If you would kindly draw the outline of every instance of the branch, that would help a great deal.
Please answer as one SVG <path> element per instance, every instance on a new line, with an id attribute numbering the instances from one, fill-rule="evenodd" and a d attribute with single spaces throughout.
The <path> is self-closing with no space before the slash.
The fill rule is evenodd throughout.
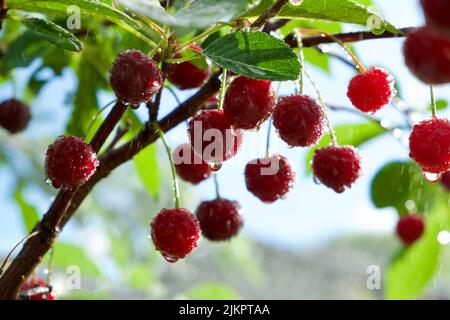
<path id="1" fill-rule="evenodd" d="M 7 5 L 6 0 L 0 0 L 0 31 L 2 30 L 3 20 L 5 19 L 8 9 L 7 10 Z"/>
<path id="2" fill-rule="evenodd" d="M 270 19 L 275 17 L 281 10 L 284 6 L 284 5 L 288 3 L 289 0 L 278 0 L 261 15 L 251 26 L 253 28 L 260 28 L 266 24 Z"/>

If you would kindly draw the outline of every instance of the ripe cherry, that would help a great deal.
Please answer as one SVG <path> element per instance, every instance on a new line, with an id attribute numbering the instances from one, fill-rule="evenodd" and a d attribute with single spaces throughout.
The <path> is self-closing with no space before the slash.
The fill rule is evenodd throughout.
<path id="1" fill-rule="evenodd" d="M 203 159 L 194 152 L 190 144 L 186 143 L 179 146 L 173 151 L 173 155 L 175 166 L 176 171 L 178 176 L 182 179 L 195 185 L 198 184 L 208 178 L 214 173 L 209 164 L 203 161 Z"/>
<path id="2" fill-rule="evenodd" d="M 276 102 L 275 92 L 272 87 L 270 81 L 264 80 L 258 80 L 240 76 L 235 79 L 229 86 L 225 97 L 223 109 L 226 116 L 235 128 L 246 129 L 253 129 L 257 128 L 266 120 L 270 117 L 275 106 Z"/>
<path id="3" fill-rule="evenodd" d="M 281 198 L 285 197 L 294 185 L 295 181 L 295 172 L 291 164 L 287 158 L 280 155 L 272 155 L 274 156 L 257 159 L 250 162 L 246 165 L 245 172 L 245 178 L 247 189 L 254 195 L 262 201 L 266 203 L 271 203 Z"/>
<path id="4" fill-rule="evenodd" d="M 422 168 L 425 173 L 438 174 L 443 173 L 450 170 L 450 123 L 449 119 L 433 117 L 419 123 L 414 126 L 409 139 L 410 153 L 410 157 L 414 159 Z"/>
<path id="5" fill-rule="evenodd" d="M 315 145 L 323 135 L 325 117 L 322 109 L 315 100 L 305 95 L 291 95 L 280 99 L 275 108 L 273 114 L 273 123 L 281 138 L 283 140 L 289 145 L 295 147 L 305 147 Z"/>
<path id="6" fill-rule="evenodd" d="M 198 218 L 203 235 L 208 239 L 212 241 L 222 241 L 230 239 L 237 234 L 243 225 L 243 215 L 241 207 L 236 201 L 232 201 L 220 198 L 210 201 L 205 201 L 200 204 L 196 211 L 197 218 Z"/>
<path id="7" fill-rule="evenodd" d="M 29 107 L 23 103 L 15 99 L 10 99 L 0 103 L 0 126 L 8 131 L 13 134 L 20 132 L 26 129 L 30 120 L 31 120 L 31 115 Z"/>
<path id="8" fill-rule="evenodd" d="M 422 27 L 412 32 L 408 33 L 404 46 L 404 50 L 405 63 L 413 74 L 422 81 L 428 84 L 442 84 L 450 82 L 450 56 L 448 53 L 450 50 L 450 39 L 439 35 L 434 32 L 428 27 Z"/>
<path id="9" fill-rule="evenodd" d="M 47 282 L 40 279 L 36 277 L 26 282 L 21 288 L 19 295 L 20 299 L 25 300 L 56 300 L 56 296 L 53 291 L 51 286 L 49 286 Z"/>
<path id="10" fill-rule="evenodd" d="M 222 110 L 202 110 L 194 116 L 189 123 L 188 133 L 193 150 L 207 162 L 210 163 L 220 163 L 229 159 L 236 155 L 242 145 L 243 139 L 243 134 L 241 130 L 235 130 Z"/>
<path id="11" fill-rule="evenodd" d="M 393 76 L 389 74 L 389 72 L 383 69 L 375 67 L 368 68 L 368 70 L 353 77 L 349 84 L 347 95 L 355 107 L 364 112 L 374 113 L 379 110 L 392 101 L 392 97 L 396 94 L 394 87 L 394 80 Z"/>
<path id="12" fill-rule="evenodd" d="M 173 263 L 183 258 L 190 253 L 197 247 L 198 241 L 201 233 L 199 223 L 195 215 L 192 214 L 189 210 L 181 208 L 177 208 L 175 209 L 163 209 L 156 215 L 151 224 L 151 236 L 156 249 L 159 251 L 168 262 Z"/>
<path id="13" fill-rule="evenodd" d="M 427 25 L 435 31 L 441 33 L 442 35 L 449 36 L 450 34 L 450 22 L 448 18 L 450 15 L 450 2 L 447 0 L 421 0 L 421 4 L 424 11 L 425 16 Z"/>
<path id="14" fill-rule="evenodd" d="M 60 136 L 54 143 L 49 146 L 46 154 L 45 167 L 46 175 L 56 189 L 61 187 L 66 190 L 72 190 L 88 181 L 90 177 L 94 174 L 99 164 L 97 157 L 91 146 L 82 139 L 74 136 Z"/>
<path id="15" fill-rule="evenodd" d="M 398 222 L 396 229 L 396 232 L 399 238 L 403 241 L 405 245 L 410 245 L 419 239 L 423 233 L 425 228 L 425 224 L 423 219 L 421 215 L 415 214 L 409 214 L 411 215 L 402 216 Z"/>
<path id="16" fill-rule="evenodd" d="M 361 158 L 357 150 L 351 146 L 330 146 L 315 150 L 314 157 L 312 163 L 312 168 L 315 179 L 322 183 L 326 186 L 333 189 L 338 193 L 342 193 L 346 188 L 350 188 L 355 181 L 361 176 Z"/>
<path id="17" fill-rule="evenodd" d="M 137 106 L 148 101 L 161 89 L 162 83 L 162 75 L 155 62 L 145 54 L 137 50 L 128 50 L 118 55 L 112 66 L 110 73 L 110 80 L 111 86 L 119 100 L 126 104 Z"/>

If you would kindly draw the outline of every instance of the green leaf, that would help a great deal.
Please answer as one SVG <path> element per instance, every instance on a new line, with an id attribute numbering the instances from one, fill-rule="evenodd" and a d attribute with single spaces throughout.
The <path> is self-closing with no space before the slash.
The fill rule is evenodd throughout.
<path id="1" fill-rule="evenodd" d="M 84 276 L 96 277 L 101 276 L 102 272 L 98 267 L 92 260 L 85 252 L 84 249 L 72 244 L 59 242 L 54 245 L 53 265 L 58 268 L 64 269 L 72 265 L 75 265 L 79 267 L 81 272 L 81 275 Z"/>
<path id="2" fill-rule="evenodd" d="M 377 173 L 372 182 L 371 189 L 371 197 L 374 204 L 377 208 L 381 208 L 392 207 L 396 208 L 400 215 L 404 214 L 408 212 L 406 205 L 407 201 L 414 201 L 417 212 L 423 212 L 428 209 L 434 202 L 436 186 L 428 182 L 424 179 L 420 168 L 414 162 L 391 162 L 386 165 Z"/>
<path id="3" fill-rule="evenodd" d="M 236 74 L 243 75 L 251 78 L 271 80 L 275 81 L 294 80 L 298 79 L 300 72 L 300 63 L 297 55 L 285 42 L 278 39 L 265 33 L 259 32 L 236 32 L 220 38 L 208 46 L 202 53 L 206 57 L 215 63 L 228 70 Z"/>
<path id="4" fill-rule="evenodd" d="M 373 121 L 363 123 L 355 124 L 347 124 L 339 125 L 335 127 L 335 131 L 338 141 L 340 145 L 351 145 L 357 147 L 386 132 L 379 124 Z M 314 152 L 316 149 L 324 147 L 329 146 L 331 141 L 329 133 L 324 136 L 316 147 L 310 149 L 307 155 L 306 160 L 306 172 L 311 173 L 311 162 L 313 158 Z"/>
<path id="5" fill-rule="evenodd" d="M 449 223 L 450 211 L 446 201 L 441 201 L 434 205 L 432 210 L 425 220 L 425 231 L 422 237 L 410 247 L 407 248 L 396 257 L 391 263 L 385 275 L 385 299 L 412 299 L 419 298 L 422 293 L 432 279 L 439 267 L 440 256 L 442 247 L 437 238 L 439 232 L 449 228 Z"/>
<path id="6" fill-rule="evenodd" d="M 23 196 L 21 188 L 17 188 L 14 193 L 14 198 L 16 202 L 20 208 L 22 216 L 23 221 L 25 226 L 26 232 L 29 233 L 40 219 L 40 217 L 37 210 L 34 206 L 30 205 Z"/>
<path id="7" fill-rule="evenodd" d="M 189 299 L 194 300 L 236 300 L 240 299 L 239 295 L 232 289 L 227 286 L 223 284 L 218 283 L 214 283 L 204 283 L 197 285 L 193 287 L 186 293 Z"/>
<path id="8" fill-rule="evenodd" d="M 134 157 L 134 163 L 137 174 L 140 180 L 145 188 L 152 197 L 157 197 L 159 192 L 160 178 L 158 168 L 158 151 L 157 144 L 151 144 Z"/>
<path id="9" fill-rule="evenodd" d="M 42 39 L 43 39 L 60 47 L 72 51 L 81 51 L 83 47 L 81 41 L 77 39 L 74 35 L 67 30 L 48 20 L 34 17 L 25 17 L 23 20 L 23 24 L 31 31 L 38 35 Z"/>
<path id="10" fill-rule="evenodd" d="M 447 101 L 443 99 L 438 99 L 440 100 L 436 100 L 436 106 L 437 110 L 442 111 L 440 110 L 445 110 L 448 106 L 449 105 L 448 101 Z M 430 104 L 427 109 L 430 110 L 432 110 L 432 105 Z"/>

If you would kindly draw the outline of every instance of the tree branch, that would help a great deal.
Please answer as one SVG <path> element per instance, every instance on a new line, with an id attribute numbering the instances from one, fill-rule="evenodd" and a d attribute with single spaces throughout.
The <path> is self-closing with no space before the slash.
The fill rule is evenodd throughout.
<path id="1" fill-rule="evenodd" d="M 251 26 L 253 28 L 260 28 L 266 24 L 270 19 L 275 17 L 281 10 L 284 6 L 284 5 L 288 3 L 289 0 L 278 0 L 261 15 Z"/>
<path id="2" fill-rule="evenodd" d="M 6 0 L 0 0 L 0 31 L 2 30 L 3 22 L 3 21 L 6 16 L 8 9 L 7 10 L 7 5 Z"/>

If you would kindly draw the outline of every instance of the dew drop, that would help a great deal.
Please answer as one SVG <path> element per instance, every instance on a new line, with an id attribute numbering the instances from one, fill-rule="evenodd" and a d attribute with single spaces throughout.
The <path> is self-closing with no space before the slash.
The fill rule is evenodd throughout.
<path id="1" fill-rule="evenodd" d="M 321 185 L 322 184 L 320 180 L 315 176 L 313 176 L 313 180 L 316 185 Z"/>
<path id="2" fill-rule="evenodd" d="M 45 179 L 45 184 L 50 185 L 48 186 L 52 186 L 52 183 L 50 179 L 48 178 Z"/>
<path id="3" fill-rule="evenodd" d="M 171 256 L 167 255 L 163 255 L 164 259 L 168 262 L 170 263 L 174 263 L 178 261 L 178 258 Z"/>
<path id="4" fill-rule="evenodd" d="M 429 182 L 435 182 L 439 180 L 441 175 L 441 174 L 434 173 L 423 171 L 424 178 Z"/>
<path id="5" fill-rule="evenodd" d="M 211 164 L 210 165 L 210 169 L 215 172 L 219 171 L 222 167 L 222 163 L 213 163 Z"/>

